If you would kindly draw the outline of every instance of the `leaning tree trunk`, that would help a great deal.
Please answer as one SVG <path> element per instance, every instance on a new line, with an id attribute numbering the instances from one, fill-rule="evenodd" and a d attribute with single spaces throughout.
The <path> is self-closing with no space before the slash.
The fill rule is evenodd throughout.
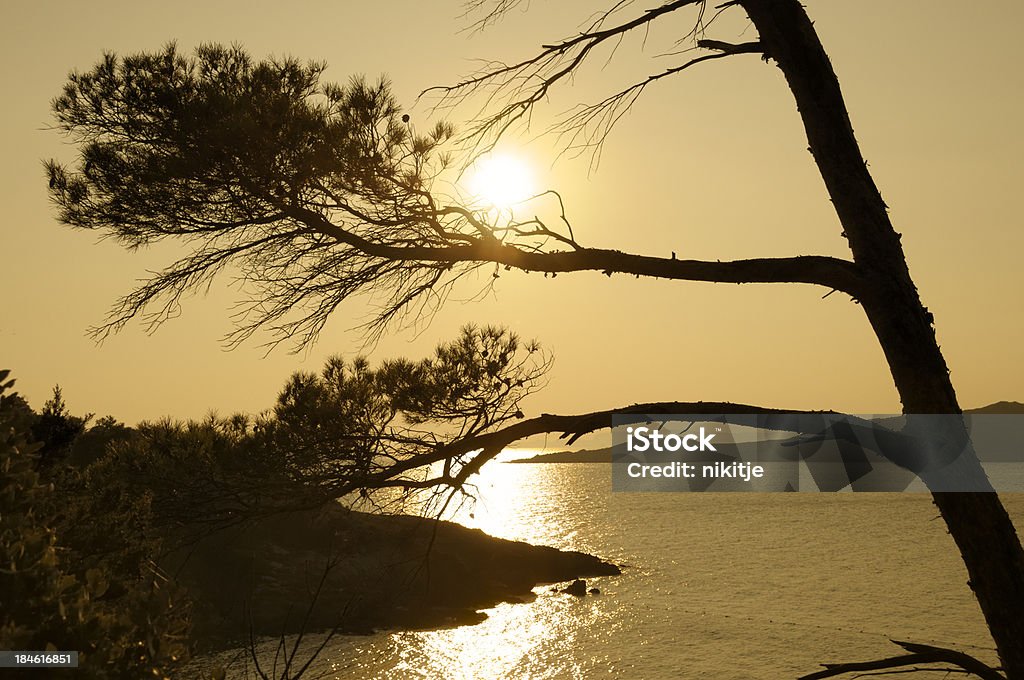
<path id="1" fill-rule="evenodd" d="M 774 60 L 783 73 L 796 100 L 813 154 L 843 227 L 856 263 L 867 280 L 867 293 L 860 299 L 883 350 L 907 414 L 957 414 L 961 412 L 944 359 L 936 341 L 930 314 L 922 304 L 907 267 L 899 236 L 889 220 L 887 209 L 860 153 L 835 73 L 808 16 L 798 0 L 740 0 L 758 30 L 766 57 Z M 947 493 L 933 491 L 933 498 L 965 562 L 970 581 L 995 642 L 1003 670 L 1009 679 L 1024 679 L 1024 551 L 1011 520 L 995 492 Z M 972 475 L 984 475 L 972 450 L 964 462 Z"/>

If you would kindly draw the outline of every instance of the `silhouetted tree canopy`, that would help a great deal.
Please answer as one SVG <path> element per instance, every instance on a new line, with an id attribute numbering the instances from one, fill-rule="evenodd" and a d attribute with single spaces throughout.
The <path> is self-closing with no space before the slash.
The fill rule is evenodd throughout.
<path id="1" fill-rule="evenodd" d="M 80 144 L 77 169 L 49 162 L 51 196 L 60 207 L 60 220 L 77 227 L 101 230 L 129 248 L 138 248 L 171 237 L 186 238 L 196 251 L 122 300 L 102 333 L 114 329 L 159 299 L 149 321 L 156 324 L 172 312 L 182 292 L 205 284 L 228 263 L 236 263 L 253 291 L 253 302 L 240 324 L 239 339 L 263 323 L 311 339 L 337 303 L 371 283 L 387 293 L 387 309 L 394 314 L 446 279 L 449 263 L 425 267 L 364 253 L 360 245 L 386 248 L 448 244 L 466 229 L 464 211 L 439 207 L 426 189 L 444 159 L 435 157 L 436 146 L 450 136 L 451 128 L 441 123 L 424 135 L 403 122 L 386 80 L 372 84 L 356 78 L 344 86 L 321 82 L 324 65 L 287 59 L 255 62 L 239 47 L 201 46 L 192 57 L 182 56 L 172 44 L 160 52 L 119 58 L 109 53 L 91 72 L 71 74 L 63 94 L 52 103 L 59 127 Z M 284 320 L 297 307 L 305 310 L 299 319 Z"/>
<path id="2" fill-rule="evenodd" d="M 431 356 L 420 360 L 394 359 L 372 366 L 364 357 L 347 362 L 339 357 L 329 358 L 320 373 L 296 373 L 288 380 L 272 409 L 254 418 L 241 415 L 184 423 L 169 420 L 139 424 L 129 435 L 114 438 L 101 458 L 87 468 L 84 478 L 102 489 L 123 484 L 126 497 L 143 488 L 150 497 L 155 521 L 163 530 L 182 528 L 188 541 L 195 535 L 284 510 L 318 507 L 328 500 L 366 500 L 379 507 L 427 501 L 435 491 L 441 497 L 464 488 L 481 463 L 479 448 L 462 443 L 524 419 L 521 400 L 541 387 L 551 361 L 536 343 L 524 342 L 508 331 L 491 327 L 466 327 L 455 340 L 440 344 Z"/>
<path id="3" fill-rule="evenodd" d="M 366 489 L 393 487 L 402 488 L 462 487 L 470 473 L 463 467 L 471 451 L 449 457 L 436 470 L 422 461 L 446 446 L 523 418 L 521 399 L 542 386 L 543 377 L 550 363 L 536 343 L 522 343 L 515 334 L 493 327 L 466 327 L 456 340 L 438 346 L 432 357 L 417 361 L 402 359 L 386 361 L 373 369 L 364 358 L 348 363 L 337 357 L 329 360 L 320 374 L 295 373 L 282 392 L 267 427 L 275 450 L 287 458 L 291 470 L 304 482 L 314 484 L 336 497 Z"/>
<path id="4" fill-rule="evenodd" d="M 240 48 L 201 46 L 191 58 L 180 55 L 172 44 L 159 53 L 120 57 L 109 55 L 89 73 L 72 73 L 62 95 L 52 103 L 59 127 L 76 143 L 80 155 L 74 166 L 48 162 L 50 192 L 65 224 L 100 231 L 133 249 L 173 237 L 186 242 L 193 251 L 120 300 L 96 334 L 102 337 L 142 313 L 151 328 L 175 313 L 182 293 L 203 288 L 230 263 L 236 266 L 250 297 L 236 318 L 235 343 L 264 326 L 279 340 L 312 341 L 337 305 L 359 292 L 375 295 L 380 312 L 367 326 L 374 333 L 396 317 L 430 315 L 459 277 L 485 263 L 493 263 L 495 279 L 501 267 L 548 272 L 592 270 L 679 279 L 732 282 L 810 282 L 854 293 L 861 286 L 849 262 L 819 255 L 723 262 L 657 258 L 580 246 L 562 212 L 558 231 L 535 217 L 522 221 L 468 208 L 437 176 L 451 161 L 439 148 L 453 134 L 451 126 L 439 122 L 428 134 L 417 134 L 401 114 L 385 80 L 372 85 L 356 78 L 343 86 L 321 81 L 324 65 L 287 60 L 254 61 Z"/>
<path id="5" fill-rule="evenodd" d="M 72 415 L 66 406 L 61 388 L 58 384 L 53 389 L 52 397 L 45 403 L 41 412 L 35 419 L 31 427 L 32 438 L 41 444 L 39 453 L 41 465 L 50 465 L 56 460 L 67 456 L 77 439 L 84 433 L 89 422 L 92 418 L 92 413 L 82 417 Z"/>

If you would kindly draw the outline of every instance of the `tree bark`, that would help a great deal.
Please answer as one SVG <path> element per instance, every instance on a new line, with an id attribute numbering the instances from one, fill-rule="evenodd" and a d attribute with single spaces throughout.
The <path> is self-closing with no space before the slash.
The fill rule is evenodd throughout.
<path id="1" fill-rule="evenodd" d="M 946 363 L 936 340 L 930 313 L 922 304 L 907 265 L 899 236 L 889 220 L 886 206 L 866 166 L 850 122 L 837 77 L 808 16 L 798 0 L 740 0 L 758 31 L 767 58 L 775 60 L 795 97 L 813 155 L 844 230 L 855 261 L 867 283 L 864 295 L 859 298 L 884 352 L 906 414 L 961 414 Z M 1006 676 L 1013 680 L 1024 679 L 1024 549 L 1007 513 L 995 492 L 942 493 L 940 481 L 924 478 L 966 565 L 970 581 L 992 635 Z M 979 462 L 968 444 L 968 454 L 957 461 L 963 470 L 990 489 Z M 957 435 L 966 442 L 967 434 L 961 423 Z"/>

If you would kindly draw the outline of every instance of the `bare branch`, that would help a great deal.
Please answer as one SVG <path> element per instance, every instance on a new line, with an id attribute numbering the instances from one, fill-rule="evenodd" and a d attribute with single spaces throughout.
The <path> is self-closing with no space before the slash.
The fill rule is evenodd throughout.
<path id="1" fill-rule="evenodd" d="M 725 54 L 739 54 L 752 53 L 763 54 L 763 45 L 758 41 L 753 41 L 740 44 L 734 44 L 726 42 L 708 39 L 702 39 L 697 41 L 697 46 L 701 48 L 719 51 Z"/>
<path id="2" fill-rule="evenodd" d="M 809 423 L 798 416 L 830 414 L 838 413 L 833 411 L 803 411 L 776 409 L 732 402 L 652 402 L 632 405 L 623 408 L 573 415 L 544 414 L 538 417 L 523 420 L 499 429 L 452 441 L 431 451 L 399 461 L 361 481 L 368 487 L 401 486 L 406 473 L 448 460 L 463 461 L 458 473 L 442 475 L 430 480 L 435 486 L 439 484 L 461 486 L 485 464 L 514 442 L 539 434 L 556 433 L 570 445 L 584 435 L 611 427 L 613 416 L 679 413 L 697 415 L 706 415 L 713 419 L 724 414 L 755 414 L 760 416 L 758 427 L 771 430 L 801 432 Z M 351 493 L 356 488 L 343 488 L 345 493 Z M 874 427 L 871 423 L 863 422 L 865 427 Z M 815 431 L 805 434 L 819 434 Z"/>
<path id="3" fill-rule="evenodd" d="M 619 6 L 601 14 L 591 27 L 575 36 L 556 43 L 542 45 L 541 51 L 532 57 L 513 64 L 492 64 L 479 73 L 451 86 L 440 86 L 429 88 L 421 93 L 420 97 L 432 93 L 440 93 L 439 106 L 451 105 L 464 101 L 467 96 L 482 87 L 490 88 L 491 94 L 486 98 L 488 106 L 505 93 L 512 93 L 511 99 L 500 107 L 496 113 L 487 116 L 469 130 L 465 137 L 483 142 L 485 149 L 517 122 L 528 116 L 533 106 L 546 97 L 552 87 L 575 72 L 598 46 L 640 28 L 645 28 L 660 17 L 689 6 L 700 6 L 700 14 L 697 25 L 701 25 L 705 0 L 676 0 L 648 10 L 631 20 L 606 28 L 603 23 Z M 492 13 L 484 21 L 488 22 L 496 15 Z"/>
<path id="4" fill-rule="evenodd" d="M 684 260 L 637 255 L 606 249 L 578 248 L 573 251 L 531 252 L 503 243 L 495 238 L 481 239 L 472 244 L 436 247 L 384 245 L 372 242 L 348 231 L 318 214 L 301 208 L 295 208 L 290 211 L 295 219 L 367 255 L 390 261 L 408 261 L 453 263 L 468 262 L 491 262 L 526 271 L 557 273 L 589 270 L 669 279 L 726 283 L 809 283 L 839 289 L 857 298 L 862 288 L 863 280 L 853 263 L 829 256 L 799 256 L 787 258 L 764 258 L 729 261 Z"/>
<path id="5" fill-rule="evenodd" d="M 524 0 L 495 0 L 491 8 L 483 11 L 482 16 L 471 23 L 468 29 L 472 32 L 482 31 L 497 21 L 513 9 L 523 3 Z M 484 6 L 489 3 L 485 0 L 470 0 L 465 3 L 466 9 L 460 18 L 465 19 L 477 12 L 483 10 Z"/>
<path id="6" fill-rule="evenodd" d="M 921 664 L 951 664 L 962 672 L 972 674 L 984 680 L 1007 680 L 1002 673 L 968 654 L 951 649 L 903 641 L 890 640 L 895 644 L 904 648 L 909 654 L 872 661 L 835 664 L 822 664 L 826 669 L 803 676 L 798 680 L 818 680 L 861 671 L 877 671 L 882 669 L 899 668 Z M 863 673 L 868 676 L 874 673 Z M 940 669 L 952 672 L 950 669 Z"/>
<path id="7" fill-rule="evenodd" d="M 635 83 L 594 104 L 583 106 L 554 125 L 551 130 L 561 139 L 566 139 L 565 152 L 575 156 L 588 149 L 594 152 L 592 167 L 597 165 L 600 159 L 600 149 L 614 127 L 631 108 L 649 85 L 669 76 L 674 75 L 698 64 L 738 54 L 760 52 L 760 43 L 755 42 L 732 46 L 736 50 L 727 50 L 695 57 L 678 66 L 669 68 Z M 698 41 L 698 45 L 702 43 L 727 44 L 714 41 Z M 708 49 L 721 49 L 716 47 Z"/>

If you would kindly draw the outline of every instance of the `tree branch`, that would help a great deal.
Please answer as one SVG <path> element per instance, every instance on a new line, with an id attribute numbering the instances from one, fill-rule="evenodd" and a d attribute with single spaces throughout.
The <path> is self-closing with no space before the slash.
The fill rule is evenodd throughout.
<path id="1" fill-rule="evenodd" d="M 698 47 L 720 51 L 695 57 L 677 66 L 671 67 L 637 82 L 594 104 L 584 106 L 554 125 L 551 130 L 560 138 L 569 137 L 566 152 L 581 152 L 586 148 L 594 149 L 593 168 L 599 160 L 601 146 L 616 124 L 632 107 L 648 86 L 662 79 L 679 73 L 701 63 L 744 53 L 761 53 L 760 42 L 754 42 L 736 45 L 709 40 L 701 40 L 697 42 Z M 577 143 L 581 137 L 586 141 Z"/>
<path id="2" fill-rule="evenodd" d="M 311 210 L 299 207 L 287 208 L 294 218 L 325 235 L 368 255 L 391 261 L 413 261 L 451 263 L 470 262 L 491 262 L 526 271 L 557 273 L 580 271 L 600 271 L 608 275 L 619 273 L 668 279 L 725 283 L 808 283 L 841 290 L 856 298 L 861 294 L 863 281 L 855 265 L 848 261 L 827 256 L 800 256 L 785 258 L 763 258 L 728 261 L 681 260 L 638 255 L 605 249 L 581 248 L 571 251 L 539 252 L 526 251 L 493 238 L 480 239 L 471 245 L 433 246 L 396 246 L 372 242 L 340 226 Z"/>
<path id="3" fill-rule="evenodd" d="M 907 650 L 909 654 L 872 661 L 835 664 L 823 664 L 825 669 L 803 676 L 798 680 L 819 680 L 860 671 L 873 671 L 883 669 L 898 668 L 920 664 L 946 663 L 952 664 L 963 671 L 975 675 L 984 680 L 1007 680 L 1003 674 L 968 654 L 950 649 L 909 642 L 890 640 Z"/>
<path id="4" fill-rule="evenodd" d="M 482 88 L 491 88 L 492 92 L 485 98 L 485 107 L 495 103 L 494 99 L 506 91 L 514 94 L 496 113 L 484 117 L 481 123 L 470 129 L 465 137 L 479 141 L 489 138 L 494 142 L 514 124 L 529 114 L 535 104 L 544 99 L 558 82 L 572 76 L 587 59 L 595 48 L 613 39 L 621 40 L 624 35 L 640 28 L 646 28 L 660 17 L 690 6 L 699 6 L 697 22 L 687 37 L 695 37 L 705 26 L 703 19 L 706 0 L 676 0 L 648 10 L 632 19 L 604 29 L 605 21 L 618 9 L 619 5 L 602 14 L 585 30 L 574 36 L 555 43 L 541 45 L 540 53 L 513 64 L 498 63 L 453 85 L 432 87 L 421 92 L 420 97 L 433 93 L 440 93 L 439 106 L 454 105 L 464 101 L 466 97 Z M 490 15 L 483 20 L 485 24 L 494 18 Z"/>
<path id="5" fill-rule="evenodd" d="M 763 54 L 764 50 L 763 46 L 760 41 L 754 41 L 738 44 L 708 39 L 702 39 L 697 41 L 697 46 L 701 48 L 718 51 L 724 54 L 737 54 L 754 53 Z"/>
<path id="6" fill-rule="evenodd" d="M 777 409 L 730 402 L 652 402 L 631 405 L 627 407 L 574 415 L 545 414 L 509 425 L 494 431 L 456 440 L 439 446 L 433 451 L 420 454 L 396 462 L 385 469 L 361 479 L 358 483 L 332 490 L 339 496 L 354 492 L 361 488 L 375 488 L 383 486 L 402 486 L 399 475 L 448 460 L 462 459 L 471 456 L 454 475 L 446 474 L 435 479 L 437 483 L 461 486 L 487 462 L 491 460 L 512 443 L 538 434 L 557 433 L 569 446 L 584 435 L 612 426 L 613 415 L 671 414 L 706 415 L 711 420 L 724 414 L 737 415 L 759 415 L 758 427 L 763 429 L 811 434 L 819 434 L 819 428 L 807 429 L 808 420 L 799 416 L 818 415 L 839 415 L 834 411 L 802 411 Z M 846 415 L 849 420 L 871 427 L 875 425 Z M 413 480 L 416 487 L 424 484 L 419 480 Z"/>

